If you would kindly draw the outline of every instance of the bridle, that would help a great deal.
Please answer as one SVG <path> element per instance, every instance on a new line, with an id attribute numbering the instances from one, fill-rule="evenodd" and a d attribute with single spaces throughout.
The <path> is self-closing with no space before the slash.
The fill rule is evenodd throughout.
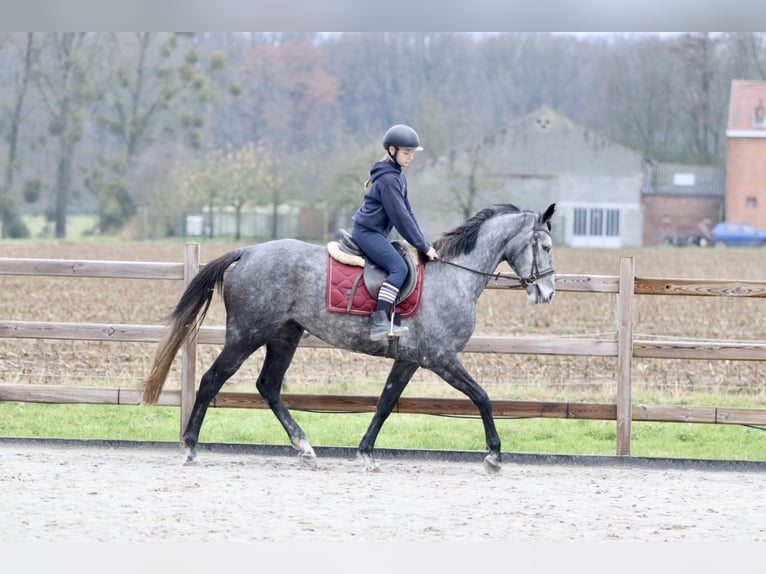
<path id="1" fill-rule="evenodd" d="M 551 267 L 541 272 L 538 267 L 539 243 L 540 232 L 547 234 L 550 238 L 550 231 L 544 226 L 537 225 L 533 227 L 533 237 L 531 241 L 533 250 L 532 268 L 528 277 L 524 278 L 520 278 L 520 280 L 525 287 L 534 285 L 537 281 L 539 279 L 555 273 L 555 268 Z"/>
<path id="2" fill-rule="evenodd" d="M 551 275 L 555 273 L 555 268 L 551 267 L 542 271 L 539 270 L 538 260 L 539 252 L 539 238 L 541 232 L 550 236 L 550 232 L 546 226 L 536 225 L 533 228 L 533 236 L 530 242 L 532 244 L 533 252 L 532 268 L 528 276 L 518 278 L 521 284 L 525 288 L 536 284 L 539 279 Z M 474 273 L 497 281 L 503 274 L 500 272 L 488 273 L 464 266 L 451 261 L 437 259 L 436 261 Z"/>

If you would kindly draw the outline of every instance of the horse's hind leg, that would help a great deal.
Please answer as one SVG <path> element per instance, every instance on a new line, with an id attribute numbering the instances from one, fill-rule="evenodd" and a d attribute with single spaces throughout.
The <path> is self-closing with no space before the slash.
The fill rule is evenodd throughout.
<path id="1" fill-rule="evenodd" d="M 256 383 L 257 389 L 281 424 L 287 433 L 293 447 L 299 451 L 299 459 L 312 467 L 316 467 L 316 456 L 314 450 L 308 442 L 304 432 L 292 416 L 282 400 L 281 392 L 284 376 L 292 360 L 303 333 L 303 328 L 293 322 L 287 322 L 275 337 L 269 340 L 266 346 L 266 354 L 262 368 Z"/>
<path id="2" fill-rule="evenodd" d="M 375 413 L 367 430 L 359 445 L 358 453 L 365 465 L 365 470 L 374 472 L 379 470 L 379 466 L 373 457 L 373 448 L 380 430 L 396 404 L 405 388 L 419 367 L 418 363 L 395 360 L 383 390 L 377 402 Z"/>
<path id="3" fill-rule="evenodd" d="M 233 376 L 242 364 L 260 345 L 245 341 L 240 341 L 237 343 L 227 342 L 215 361 L 202 377 L 193 408 L 183 436 L 182 446 L 186 447 L 186 462 L 191 464 L 197 457 L 196 449 L 201 427 L 210 402 L 220 390 L 224 383 Z"/>

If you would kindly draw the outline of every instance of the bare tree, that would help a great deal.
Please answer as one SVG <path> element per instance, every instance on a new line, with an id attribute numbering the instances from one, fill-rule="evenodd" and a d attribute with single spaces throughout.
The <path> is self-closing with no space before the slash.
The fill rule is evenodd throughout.
<path id="1" fill-rule="evenodd" d="M 49 116 L 48 130 L 57 143 L 54 155 L 57 164 L 54 219 L 55 223 L 55 237 L 66 238 L 67 210 L 72 195 L 74 158 L 77 145 L 83 134 L 83 127 L 87 117 L 86 108 L 92 95 L 89 91 L 89 78 L 98 49 L 98 35 L 80 32 L 46 33 L 40 55 L 40 62 L 35 79 L 38 90 Z"/>
<path id="2" fill-rule="evenodd" d="M 241 64 L 239 81 L 241 94 L 233 104 L 239 115 L 242 145 L 248 141 L 262 141 L 274 146 L 278 144 L 299 152 L 309 149 L 317 142 L 322 141 L 324 146 L 333 146 L 332 136 L 324 128 L 323 123 L 327 109 L 335 104 L 338 93 L 337 79 L 325 67 L 323 51 L 311 42 L 275 41 L 271 43 L 258 43 L 251 48 Z M 304 36 L 299 34 L 295 40 L 301 40 Z"/>
<path id="3" fill-rule="evenodd" d="M 680 124 L 680 133 L 689 149 L 692 159 L 701 163 L 710 164 L 722 159 L 726 115 L 729 87 L 729 82 L 723 81 L 721 57 L 722 36 L 708 32 L 684 34 L 672 42 L 671 49 L 676 54 L 676 80 L 672 96 L 682 120 Z"/>
<path id="4" fill-rule="evenodd" d="M 14 77 L 14 88 L 12 101 L 4 110 L 8 119 L 8 130 L 6 137 L 8 144 L 7 162 L 3 176 L 3 183 L 0 189 L 0 198 L 1 234 L 3 238 L 24 234 L 26 228 L 21 221 L 15 204 L 14 183 L 14 177 L 17 167 L 19 139 L 22 125 L 27 113 L 26 104 L 29 85 L 34 63 L 35 51 L 34 33 L 26 33 L 24 38 L 20 65 Z M 27 189 L 39 189 L 34 186 Z M 28 199 L 35 200 L 35 196 Z"/>
<path id="5" fill-rule="evenodd" d="M 85 183 L 99 198 L 100 232 L 106 232 L 123 224 L 135 211 L 135 201 L 130 191 L 128 174 L 135 166 L 137 157 L 160 139 L 177 138 L 194 149 L 200 149 L 206 117 L 202 104 L 213 96 L 213 87 L 206 74 L 210 68 L 224 66 L 225 57 L 212 57 L 202 71 L 198 54 L 193 48 L 191 35 L 148 32 L 137 32 L 130 34 L 110 34 L 103 39 L 108 64 L 106 77 L 99 91 L 104 100 L 98 107 L 97 119 L 100 125 L 106 127 L 112 138 L 113 147 L 101 150 L 97 163 L 88 170 Z"/>
<path id="6" fill-rule="evenodd" d="M 729 35 L 733 74 L 739 79 L 745 79 L 766 80 L 766 33 L 760 32 L 736 32 Z"/>
<path id="7" fill-rule="evenodd" d="M 671 153 L 675 143 L 675 132 L 677 128 L 677 120 L 671 112 L 669 104 L 669 88 L 672 84 L 675 72 L 672 55 L 664 42 L 658 37 L 627 38 L 622 42 L 601 53 L 596 64 L 598 68 L 597 81 L 602 83 L 604 90 L 593 92 L 596 104 L 589 112 L 588 124 L 609 134 L 616 140 L 642 152 L 646 156 L 651 157 Z"/>
<path id="8" fill-rule="evenodd" d="M 463 219 L 467 219 L 475 213 L 484 196 L 490 195 L 495 189 L 498 183 L 493 183 L 489 174 L 490 170 L 484 158 L 486 157 L 488 141 L 484 138 L 481 142 L 451 150 L 448 156 L 448 170 L 449 190 L 457 208 Z"/>

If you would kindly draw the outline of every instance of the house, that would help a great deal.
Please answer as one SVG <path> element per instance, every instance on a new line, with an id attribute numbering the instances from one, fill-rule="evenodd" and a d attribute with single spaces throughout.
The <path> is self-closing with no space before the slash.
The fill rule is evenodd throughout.
<path id="1" fill-rule="evenodd" d="M 709 232 L 723 217 L 725 190 L 725 175 L 723 169 L 716 166 L 667 163 L 659 163 L 646 159 L 647 175 L 642 195 L 644 214 L 643 245 L 675 244 L 688 244 L 690 239 L 708 236 Z"/>
<path id="2" fill-rule="evenodd" d="M 575 122 L 546 105 L 487 136 L 480 142 L 449 154 L 408 173 L 411 202 L 427 238 L 433 240 L 480 208 L 497 203 L 513 203 L 520 207 L 541 211 L 555 201 L 558 210 L 553 223 L 555 243 L 576 247 L 620 248 L 677 243 L 676 239 L 704 236 L 723 218 L 726 191 L 724 170 L 718 166 L 660 163 L 644 157 L 638 152 L 614 142 Z M 766 169 L 766 161 L 761 160 L 761 167 Z"/>
<path id="3" fill-rule="evenodd" d="M 726 193 L 725 208 L 725 221 L 746 222 L 766 231 L 766 82 L 735 80 L 731 85 L 727 131 Z"/>
<path id="4" fill-rule="evenodd" d="M 541 211 L 554 201 L 558 206 L 553 225 L 555 242 L 576 247 L 630 247 L 643 245 L 643 210 L 641 201 L 646 171 L 642 154 L 605 138 L 588 127 L 581 126 L 549 107 L 543 106 L 487 136 L 480 142 L 452 152 L 408 175 L 411 202 L 427 238 L 432 241 L 479 209 L 497 203 L 512 203 L 522 208 Z"/>

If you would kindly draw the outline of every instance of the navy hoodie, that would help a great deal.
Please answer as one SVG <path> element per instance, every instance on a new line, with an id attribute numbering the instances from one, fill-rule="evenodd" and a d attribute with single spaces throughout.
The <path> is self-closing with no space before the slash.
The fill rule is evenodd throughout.
<path id="1" fill-rule="evenodd" d="M 413 212 L 407 196 L 407 182 L 401 168 L 397 163 L 387 160 L 383 160 L 373 164 L 370 171 L 371 185 L 365 194 L 363 203 L 353 216 L 352 220 L 359 225 L 382 234 L 387 237 L 393 228 L 409 243 L 423 253 L 427 253 L 430 247 L 426 241 Z"/>

